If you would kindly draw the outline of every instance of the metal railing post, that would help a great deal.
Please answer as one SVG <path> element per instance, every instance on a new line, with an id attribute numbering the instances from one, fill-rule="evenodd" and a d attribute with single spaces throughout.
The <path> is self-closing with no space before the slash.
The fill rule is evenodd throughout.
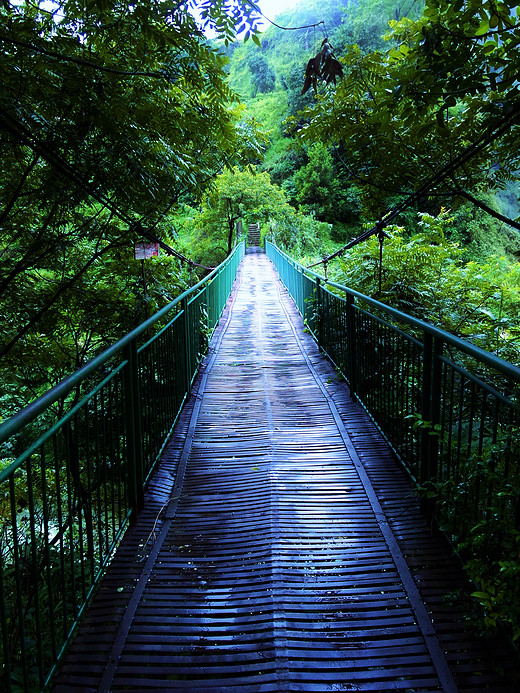
<path id="1" fill-rule="evenodd" d="M 183 313 L 184 339 L 184 346 L 185 356 L 184 360 L 185 366 L 185 389 L 187 396 L 191 391 L 191 344 L 188 297 L 184 297 L 181 304 Z"/>
<path id="2" fill-rule="evenodd" d="M 429 445 L 429 465 L 428 472 L 430 480 L 437 480 L 439 472 L 439 433 L 438 428 L 441 418 L 442 368 L 442 363 L 440 358 L 443 352 L 443 341 L 436 336 L 433 341 L 432 362 L 432 381 L 430 399 L 430 420 L 432 426 Z"/>
<path id="3" fill-rule="evenodd" d="M 300 265 L 297 270 L 298 274 L 299 301 L 299 309 L 303 319 L 304 317 L 304 283 L 303 279 L 304 277 L 303 272 L 304 274 L 304 268 Z"/>
<path id="4" fill-rule="evenodd" d="M 422 401 L 422 408 L 421 457 L 420 482 L 433 481 L 437 478 L 438 468 L 438 453 L 439 447 L 438 432 L 436 428 L 440 421 L 441 397 L 441 385 L 442 365 L 439 357 L 442 355 L 443 341 L 425 332 L 424 335 Z"/>
<path id="5" fill-rule="evenodd" d="M 125 400 L 124 405 L 126 425 L 127 457 L 128 489 L 130 506 L 132 510 L 131 522 L 135 522 L 138 512 L 142 509 L 144 500 L 144 476 L 142 447 L 141 414 L 141 403 L 139 395 L 138 366 L 137 348 L 135 340 L 124 347 L 124 354 L 127 364 L 125 371 Z"/>
<path id="6" fill-rule="evenodd" d="M 347 333 L 347 362 L 346 366 L 351 398 L 357 395 L 357 366 L 356 331 L 355 319 L 354 298 L 351 294 L 346 293 L 345 299 L 346 303 Z"/>
<path id="7" fill-rule="evenodd" d="M 320 277 L 316 277 L 316 310 L 317 322 L 318 322 L 316 331 L 318 347 L 319 347 L 320 351 L 323 351 L 323 332 L 324 324 L 323 317 L 322 294 L 321 280 Z"/>
<path id="8" fill-rule="evenodd" d="M 433 338 L 431 334 L 423 332 L 423 354 L 422 391 L 421 416 L 422 417 L 421 438 L 420 483 L 424 483 L 429 480 L 429 470 L 430 466 L 429 461 L 429 432 L 425 426 L 425 423 L 430 421 L 431 401 L 432 370 L 433 364 Z"/>

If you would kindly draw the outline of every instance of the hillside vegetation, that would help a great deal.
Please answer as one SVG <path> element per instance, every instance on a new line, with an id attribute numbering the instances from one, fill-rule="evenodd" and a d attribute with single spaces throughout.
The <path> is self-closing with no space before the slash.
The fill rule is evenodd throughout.
<path id="1" fill-rule="evenodd" d="M 415 273 L 399 278 L 408 291 L 395 290 L 390 264 L 393 243 L 423 244 L 425 251 L 440 243 L 457 249 L 448 269 L 456 292 L 454 267 L 465 276 L 468 261 L 484 269 L 472 273 L 475 289 L 487 297 L 477 312 L 442 323 L 468 337 L 489 334 L 481 345 L 515 359 L 518 309 L 503 299 L 504 287 L 516 281 L 518 243 L 518 149 L 515 145 L 518 61 L 516 11 L 510 3 L 468 2 L 456 10 L 452 2 L 411 2 L 397 6 L 393 0 L 330 0 L 305 2 L 275 18 L 280 27 L 306 27 L 289 31 L 273 26 L 257 35 L 257 15 L 248 3 L 237 5 L 238 16 L 219 0 L 203 7 L 216 39 L 206 40 L 185 8 L 172 13 L 169 3 L 151 0 L 135 5 L 93 1 L 87 13 L 68 0 L 51 9 L 33 2 L 6 2 L 0 7 L 2 86 L 0 101 L 1 187 L 0 295 L 3 317 L 0 339 L 1 414 L 4 418 L 78 367 L 203 275 L 205 268 L 221 261 L 236 241 L 236 222 L 258 218 L 280 243 L 306 261 L 324 257 L 403 202 L 424 180 L 505 118 L 504 132 L 438 185 L 431 186 L 392 220 L 381 299 L 398 302 L 407 295 L 401 307 L 427 317 L 432 313 L 422 299 Z M 329 276 L 353 282 L 350 266 L 356 262 L 355 281 L 371 292 L 375 260 L 366 246 L 328 265 Z M 302 95 L 307 64 L 319 53 L 326 37 L 344 74 L 326 86 L 320 78 Z M 145 282 L 141 262 L 132 259 L 135 241 L 165 242 L 160 258 L 147 262 Z M 418 232 L 421 215 L 437 216 L 447 210 L 442 239 Z M 246 40 L 236 41 L 235 28 L 243 22 Z M 477 286 L 482 276 L 494 291 Z"/>
<path id="2" fill-rule="evenodd" d="M 516 364 L 520 350 L 520 228 L 518 198 L 520 91 L 520 18 L 517 0 L 310 0 L 275 18 L 278 25 L 258 33 L 258 11 L 246 0 L 194 0 L 179 4 L 156 0 L 129 3 L 112 0 L 4 0 L 0 5 L 0 309 L 0 422 L 28 404 L 192 285 L 231 252 L 248 222 L 260 222 L 263 233 L 308 265 L 327 257 L 327 275 L 450 331 Z M 471 576 L 491 586 L 485 601 L 490 626 L 500 617 L 520 636 L 518 587 L 520 535 L 515 529 L 510 535 L 511 559 L 504 564 L 480 561 L 472 566 Z M 0 469 L 8 466 L 26 446 L 25 432 L 1 448 Z M 134 258 L 136 242 L 160 244 L 161 256 L 145 262 Z M 475 527 L 475 542 L 494 543 L 483 522 Z M 63 414 L 60 404 L 47 412 L 51 424 Z M 366 231 L 366 240 L 347 250 L 344 245 Z M 72 391 L 67 407 L 80 401 L 80 391 Z M 15 512 L 4 504 L 4 520 Z"/>
<path id="3" fill-rule="evenodd" d="M 379 245 L 375 238 L 350 250 L 327 265 L 328 276 L 375 296 L 409 313 L 430 321 L 510 360 L 517 361 L 520 333 L 518 290 L 520 245 L 518 214 L 518 152 L 511 144 L 518 126 L 514 120 L 501 136 L 407 205 L 410 194 L 468 146 L 516 108 L 517 88 L 499 90 L 491 75 L 496 73 L 495 61 L 510 59 L 509 71 L 518 63 L 515 52 L 494 39 L 509 35 L 514 46 L 518 29 L 509 31 L 504 19 L 491 19 L 490 38 L 483 53 L 481 70 L 469 73 L 468 56 L 450 45 L 451 64 L 431 65 L 439 73 L 439 94 L 432 97 L 430 72 L 419 61 L 440 62 L 438 50 L 424 56 L 433 27 L 458 22 L 458 31 L 474 35 L 478 46 L 482 32 L 479 3 L 469 3 L 467 13 L 455 13 L 450 3 L 412 3 L 398 7 L 390 0 L 337 1 L 305 3 L 275 18 L 278 25 L 288 27 L 315 25 L 293 31 L 271 26 L 257 40 L 224 45 L 230 86 L 239 93 L 249 115 L 267 134 L 263 159 L 256 162 L 256 172 L 266 172 L 277 193 L 265 191 L 265 208 L 257 214 L 265 231 L 308 265 L 337 249 L 396 208 L 403 208 L 386 229 L 382 269 L 379 268 Z M 326 36 L 343 68 L 344 77 L 326 86 L 321 80 L 302 95 L 307 62 L 319 52 Z M 201 214 L 191 207 L 182 235 L 192 244 L 194 229 L 207 223 L 209 212 L 217 226 L 227 215 L 215 216 L 216 204 L 207 197 Z M 219 182 L 219 196 L 232 197 L 240 209 L 231 215 L 253 221 L 256 208 L 231 185 L 226 193 Z M 216 261 L 214 234 L 196 246 L 200 255 Z M 277 210 L 282 201 L 298 212 L 291 219 Z M 464 85 L 465 94 L 455 97 L 457 84 Z M 456 84 L 448 67 L 458 74 Z M 499 10 L 510 15 L 506 3 Z"/>

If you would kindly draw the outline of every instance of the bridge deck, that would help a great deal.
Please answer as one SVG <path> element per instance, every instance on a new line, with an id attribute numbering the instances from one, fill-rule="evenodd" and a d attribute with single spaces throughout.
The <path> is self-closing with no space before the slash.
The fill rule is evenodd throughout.
<path id="1" fill-rule="evenodd" d="M 300 319 L 264 254 L 246 255 L 237 286 L 212 343 L 210 354 L 147 494 L 146 509 L 125 538 L 56 679 L 55 691 L 177 690 L 204 691 L 324 691 L 333 690 L 400 691 L 515 691 L 514 666 L 497 641 L 484 643 L 471 637 L 454 596 L 464 579 L 439 538 L 432 536 L 417 510 L 417 500 L 380 436 L 302 328 Z M 502 666 L 500 677 L 493 667 Z"/>

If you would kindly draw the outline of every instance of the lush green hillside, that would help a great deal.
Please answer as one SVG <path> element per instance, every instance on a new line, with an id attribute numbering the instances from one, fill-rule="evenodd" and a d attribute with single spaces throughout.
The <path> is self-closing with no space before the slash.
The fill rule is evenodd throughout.
<path id="1" fill-rule="evenodd" d="M 272 180 L 283 187 L 293 205 L 334 226 L 333 236 L 340 241 L 354 235 L 362 223 L 372 221 L 403 202 L 407 191 L 399 184 L 367 181 L 363 166 L 385 168 L 385 178 L 405 179 L 411 171 L 411 162 L 416 161 L 413 177 L 416 184 L 452 156 L 456 135 L 463 143 L 478 133 L 463 133 L 464 122 L 448 144 L 448 151 L 437 151 L 434 163 L 418 150 L 409 159 L 396 155 L 392 149 L 401 135 L 393 124 L 388 126 L 373 163 L 374 153 L 369 151 L 372 125 L 367 121 L 365 141 L 354 144 L 349 154 L 347 142 L 359 137 L 360 128 L 356 123 L 356 105 L 362 103 L 362 89 L 373 82 L 377 86 L 379 65 L 384 65 L 393 46 L 399 45 L 401 27 L 424 26 L 421 14 L 424 4 L 419 2 L 397 7 L 393 0 L 344 0 L 344 2 L 304 3 L 276 17 L 276 24 L 286 27 L 308 27 L 293 31 L 271 26 L 260 36 L 259 46 L 251 41 L 227 47 L 229 80 L 247 106 L 247 112 L 263 126 L 270 136 L 262 168 L 270 173 Z M 510 254 L 519 252 L 517 233 L 511 231 L 505 220 L 491 217 L 488 212 L 495 211 L 511 220 L 518 216 L 518 183 L 515 175 L 499 183 L 490 178 L 487 187 L 480 170 L 468 186 L 464 180 L 464 197 L 454 188 L 436 197 L 424 196 L 397 220 L 412 232 L 418 212 L 438 213 L 442 206 L 457 210 L 450 236 L 467 248 L 467 256 L 474 259 L 489 257 L 489 253 Z M 340 104 L 334 112 L 335 88 L 318 83 L 318 95 L 311 89 L 301 95 L 307 62 L 319 52 L 325 35 L 330 40 L 335 54 L 344 64 L 345 80 L 352 92 L 352 116 L 341 112 Z M 339 132 L 348 122 L 350 128 L 342 141 Z M 473 206 L 476 196 L 484 205 L 480 208 Z M 349 166 L 352 155 L 358 158 L 354 167 Z M 435 147 L 444 146 L 437 136 Z M 391 122 L 387 104 L 386 122 Z M 311 147 L 319 142 L 322 150 Z M 394 89 L 394 84 L 380 89 Z M 315 119 L 322 116 L 322 125 Z M 411 152 L 414 145 L 405 145 Z"/>
<path id="2" fill-rule="evenodd" d="M 211 3 L 208 19 L 221 39 L 208 43 L 184 10 L 172 20 L 169 3 L 151 1 L 140 7 L 125 4 L 117 23 L 118 3 L 98 1 L 83 16 L 74 2 L 64 2 L 58 32 L 51 16 L 30 2 L 2 3 L 2 25 L 0 141 L 4 163 L 0 177 L 1 258 L 0 295 L 3 316 L 0 351 L 6 409 L 31 398 L 81 364 L 195 279 L 189 259 L 206 265 L 220 259 L 218 247 L 227 247 L 228 218 L 220 219 L 223 242 L 212 246 L 196 237 L 199 214 L 204 214 L 222 170 L 254 166 L 283 191 L 279 218 L 288 219 L 287 202 L 297 214 L 288 244 L 303 254 L 322 255 L 404 201 L 410 191 L 481 133 L 490 118 L 508 117 L 518 100 L 516 30 L 502 17 L 507 3 L 495 11 L 486 1 L 487 26 L 475 0 L 458 12 L 445 2 L 429 3 L 423 18 L 421 1 L 396 8 L 394 0 L 319 1 L 305 3 L 276 17 L 277 25 L 302 29 L 286 30 L 273 26 L 246 42 L 234 42 L 235 19 L 223 1 Z M 513 127 L 461 170 L 451 183 L 420 196 L 395 219 L 409 237 L 417 230 L 418 212 L 437 216 L 442 208 L 451 209 L 453 221 L 446 227 L 446 238 L 463 247 L 463 260 L 483 261 L 496 254 L 512 257 L 519 251 L 518 236 L 505 219 L 518 214 L 518 150 Z M 302 95 L 306 65 L 320 51 L 325 35 L 342 65 L 344 76 L 326 87 L 320 79 Z M 140 265 L 133 259 L 133 242 L 158 238 L 184 251 L 151 263 L 145 297 Z M 448 43 L 456 28 L 474 42 L 480 63 L 471 62 L 459 44 Z M 256 27 L 249 3 L 243 2 L 243 17 L 252 34 Z M 440 88 L 452 91 L 434 97 L 430 80 L 434 69 Z M 431 47 L 434 37 L 447 44 L 444 53 Z M 434 34 L 432 27 L 446 25 L 446 35 Z M 503 70 L 503 81 L 497 87 L 496 70 Z M 393 31 L 391 40 L 382 40 L 383 33 Z M 243 197 L 232 201 L 244 210 Z"/>
<path id="3" fill-rule="evenodd" d="M 50 388 L 170 301 L 232 251 L 242 222 L 261 221 L 262 232 L 310 264 L 366 230 L 368 241 L 328 263 L 329 275 L 439 325 L 511 361 L 518 361 L 520 350 L 518 175 L 520 168 L 520 11 L 515 0 L 407 0 L 312 0 L 276 17 L 277 25 L 257 34 L 258 18 L 249 0 L 199 0 L 173 5 L 167 1 L 63 0 L 52 4 L 31 0 L 4 0 L 0 5 L 0 311 L 0 422 Z M 160 244 L 163 254 L 144 265 L 134 257 L 134 244 L 144 241 Z M 509 596 L 498 574 L 496 614 L 508 620 Z M 506 573 L 518 583 L 518 531 Z M 14 441 L 2 449 L 2 467 L 13 461 L 22 442 Z M 385 231 L 382 265 L 375 231 Z M 480 579 L 490 568 L 480 563 L 473 575 Z M 200 23 L 218 38 L 207 40 Z M 189 11 L 189 6 L 199 9 L 200 22 Z M 237 31 L 250 39 L 235 43 Z M 58 406 L 48 418 L 62 416 Z"/>

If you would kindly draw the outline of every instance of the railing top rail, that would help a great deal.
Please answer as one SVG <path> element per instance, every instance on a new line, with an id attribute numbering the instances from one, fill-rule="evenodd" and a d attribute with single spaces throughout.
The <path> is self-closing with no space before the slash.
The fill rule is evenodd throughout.
<path id="1" fill-rule="evenodd" d="M 369 305 L 390 315 L 402 322 L 419 329 L 444 342 L 452 345 L 498 371 L 513 380 L 520 382 L 520 367 L 513 364 L 431 324 L 402 312 L 361 293 L 353 289 L 327 279 L 323 276 L 306 268 L 296 261 L 270 241 L 266 241 L 266 244 L 270 244 L 289 260 L 301 269 L 307 275 L 320 279 L 320 282 L 344 292 L 349 295 L 362 301 Z"/>
<path id="2" fill-rule="evenodd" d="M 198 283 L 184 292 L 140 325 L 62 381 L 41 396 L 19 411 L 0 425 L 0 444 L 6 441 L 54 403 L 66 395 L 76 386 L 88 377 L 127 346 L 142 335 L 176 306 L 186 298 L 197 292 L 226 266 L 240 246 L 238 245 L 232 254 Z"/>

